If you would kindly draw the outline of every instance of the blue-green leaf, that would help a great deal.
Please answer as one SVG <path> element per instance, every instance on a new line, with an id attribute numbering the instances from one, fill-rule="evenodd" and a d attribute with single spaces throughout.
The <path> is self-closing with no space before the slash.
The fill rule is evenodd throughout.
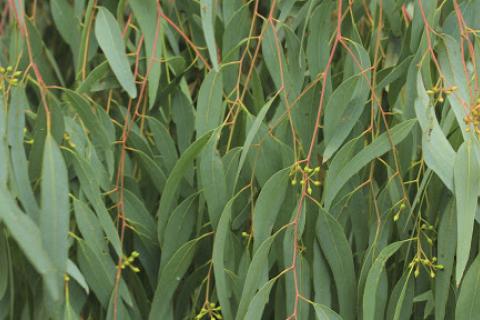
<path id="1" fill-rule="evenodd" d="M 132 99 L 137 96 L 137 91 L 134 78 L 125 52 L 125 47 L 119 26 L 113 15 L 106 8 L 100 7 L 96 18 L 95 29 L 95 34 L 99 45 L 106 57 L 116 77 L 120 84 Z"/>

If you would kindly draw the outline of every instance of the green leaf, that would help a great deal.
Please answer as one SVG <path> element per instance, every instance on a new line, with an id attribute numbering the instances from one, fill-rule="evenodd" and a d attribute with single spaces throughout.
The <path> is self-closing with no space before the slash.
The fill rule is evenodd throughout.
<path id="1" fill-rule="evenodd" d="M 57 29 L 65 42 L 70 46 L 74 57 L 75 65 L 79 64 L 78 63 L 76 54 L 78 52 L 80 41 L 80 25 L 78 21 L 75 16 L 73 7 L 65 0 L 52 0 L 51 5 L 52 17 Z"/>
<path id="2" fill-rule="evenodd" d="M 199 173 L 203 194 L 207 203 L 210 221 L 214 229 L 216 228 L 222 211 L 228 199 L 226 179 L 223 163 L 216 149 L 218 141 L 218 133 L 214 133 L 211 137 L 209 142 L 200 156 Z"/>
<path id="3" fill-rule="evenodd" d="M 278 278 L 273 278 L 261 287 L 255 295 L 249 304 L 247 312 L 244 319 L 255 320 L 261 320 L 265 306 L 268 303 L 271 290 L 277 279 Z"/>
<path id="4" fill-rule="evenodd" d="M 392 293 L 390 297 L 389 304 L 387 310 L 387 320 L 406 320 L 410 319 L 412 312 L 414 293 L 414 281 L 412 276 L 411 271 L 406 271 L 403 275 L 398 281 L 393 288 Z"/>
<path id="5" fill-rule="evenodd" d="M 24 88 L 18 87 L 12 91 L 11 103 L 9 107 L 7 120 L 8 126 L 7 136 L 10 147 L 11 173 L 10 179 L 15 181 L 18 197 L 22 206 L 28 215 L 32 218 L 37 218 L 39 214 L 39 209 L 37 201 L 35 198 L 28 174 L 28 162 L 24 145 L 24 140 L 25 114 L 28 103 Z"/>
<path id="6" fill-rule="evenodd" d="M 242 169 L 251 146 L 267 113 L 271 106 L 274 99 L 272 98 L 264 105 L 253 122 L 247 134 L 242 150 L 240 157 L 239 163 L 235 180 L 234 187 L 235 187 L 238 181 L 238 178 Z"/>
<path id="7" fill-rule="evenodd" d="M 356 279 L 352 252 L 344 233 L 342 226 L 324 209 L 320 208 L 316 228 L 316 236 L 332 272 L 337 291 L 340 308 L 340 313 L 344 319 L 354 319 L 356 302 Z"/>
<path id="8" fill-rule="evenodd" d="M 195 210 L 194 200 L 198 197 L 198 192 L 190 196 L 179 204 L 173 211 L 168 221 L 165 231 L 164 241 L 162 249 L 161 269 L 165 263 L 169 261 L 171 256 L 189 239 L 193 230 L 195 219 L 196 218 L 194 210 Z"/>
<path id="9" fill-rule="evenodd" d="M 307 43 L 306 52 L 310 73 L 312 78 L 318 77 L 320 73 L 324 71 L 330 52 L 330 48 L 329 44 L 334 28 L 333 20 L 329 17 L 333 9 L 334 11 L 334 3 L 331 1 L 326 1 L 317 6 L 310 17 L 309 26 L 309 35 Z"/>
<path id="10" fill-rule="evenodd" d="M 7 141 L 7 107 L 4 103 L 4 96 L 0 91 L 0 187 L 6 188 L 7 184 L 9 168 L 8 167 L 8 159 L 9 157 Z"/>
<path id="11" fill-rule="evenodd" d="M 274 174 L 266 183 L 261 190 L 255 206 L 252 220 L 254 244 L 254 251 L 256 251 L 259 247 L 270 235 L 274 226 L 277 221 L 277 217 L 279 213 L 283 203 L 289 183 L 288 180 L 290 168 L 286 168 Z"/>
<path id="12" fill-rule="evenodd" d="M 68 102 L 75 110 L 81 118 L 83 123 L 90 133 L 93 141 L 100 150 L 109 150 L 112 143 L 107 130 L 102 124 L 100 120 L 94 112 L 93 109 L 86 99 L 76 92 L 71 90 L 65 89 L 65 97 Z"/>
<path id="13" fill-rule="evenodd" d="M 8 250 L 7 245 L 7 239 L 4 233 L 0 233 L 0 252 L 1 252 L 5 253 L 3 257 L 0 258 L 0 300 L 2 300 L 5 296 L 7 291 L 9 279 L 9 264 L 11 264 L 11 262 L 7 254 Z"/>
<path id="14" fill-rule="evenodd" d="M 101 303 L 105 307 L 107 306 L 114 284 L 115 267 L 109 256 L 104 253 L 99 252 L 92 248 L 89 244 L 82 241 L 78 241 L 78 260 L 80 269 L 84 272 L 85 278 L 90 288 Z"/>
<path id="15" fill-rule="evenodd" d="M 78 268 L 76 264 L 69 259 L 67 262 L 67 272 L 72 278 L 76 280 L 79 285 L 84 289 L 87 295 L 89 294 L 89 288 L 83 275 L 79 269 Z"/>
<path id="16" fill-rule="evenodd" d="M 98 219 L 86 204 L 80 200 L 73 198 L 73 205 L 75 217 L 77 224 L 81 234 L 85 240 L 91 247 L 96 249 L 99 252 L 103 251 L 107 252 L 106 242 L 104 238 L 104 234 L 100 226 Z"/>
<path id="17" fill-rule="evenodd" d="M 82 192 L 84 192 L 87 198 L 92 205 L 98 218 L 99 223 L 108 239 L 114 248 L 119 257 L 122 253 L 119 235 L 116 231 L 114 223 L 106 208 L 99 189 L 98 182 L 94 179 L 95 175 L 94 171 L 90 163 L 83 159 L 75 153 L 72 153 L 73 165 L 78 178 L 80 181 L 82 188 Z"/>
<path id="18" fill-rule="evenodd" d="M 199 241 L 207 236 L 204 235 L 196 239 L 190 241 L 181 246 L 169 260 L 163 269 L 162 267 L 160 274 L 157 287 L 153 299 L 149 319 L 163 319 L 167 317 L 167 313 L 171 303 L 171 299 L 174 292 L 179 284 L 179 282 L 189 267 L 195 253 L 196 248 L 198 245 Z"/>
<path id="19" fill-rule="evenodd" d="M 284 230 L 279 230 L 279 231 L 266 239 L 258 248 L 253 257 L 248 270 L 243 287 L 240 301 L 238 306 L 238 310 L 235 319 L 239 320 L 244 319 L 247 312 L 248 312 L 248 308 L 258 290 L 267 282 L 264 276 L 268 271 L 269 268 L 268 257 L 272 244 L 278 234 Z"/>
<path id="20" fill-rule="evenodd" d="M 167 172 L 171 172 L 178 158 L 176 147 L 174 142 L 167 127 L 166 127 L 159 121 L 152 117 L 148 117 L 148 121 L 156 146 L 160 152 L 162 160 L 167 171 Z"/>
<path id="21" fill-rule="evenodd" d="M 163 243 L 164 229 L 171 213 L 171 208 L 172 208 L 174 199 L 181 181 L 186 172 L 197 156 L 198 156 L 209 140 L 212 132 L 207 132 L 190 146 L 182 155 L 176 164 L 168 178 L 162 195 L 157 213 L 158 221 L 158 239 L 161 246 Z"/>
<path id="22" fill-rule="evenodd" d="M 475 218 L 477 207 L 477 197 L 480 191 L 480 186 L 478 182 L 480 179 L 480 167 L 477 158 L 473 152 L 473 140 L 467 140 L 459 148 L 455 159 L 454 176 L 454 192 L 456 200 L 457 216 L 457 245 L 456 254 L 457 262 L 455 276 L 457 287 L 460 283 L 469 258 Z"/>
<path id="23" fill-rule="evenodd" d="M 45 281 L 48 289 L 51 295 L 58 298 L 59 292 L 57 291 L 60 284 L 55 277 L 51 277 L 49 273 L 54 269 L 53 261 L 50 258 L 42 240 L 42 233 L 35 223 L 19 209 L 7 190 L 0 188 L 0 218 L 25 255 L 39 273 L 43 275 Z"/>
<path id="24" fill-rule="evenodd" d="M 213 67 L 216 72 L 218 72 L 219 68 L 217 54 L 217 48 L 215 40 L 215 36 L 214 25 L 215 21 L 214 6 L 214 0 L 200 0 L 200 7 L 201 19 L 202 27 L 208 50 Z"/>
<path id="25" fill-rule="evenodd" d="M 231 292 L 232 289 L 227 281 L 227 277 L 225 265 L 225 251 L 227 236 L 228 238 L 232 212 L 232 207 L 235 201 L 240 194 L 239 192 L 238 194 L 228 201 L 221 215 L 216 232 L 214 237 L 212 253 L 212 262 L 218 299 L 222 308 L 222 313 L 225 319 L 233 319 L 232 307 L 230 302 Z"/>
<path id="26" fill-rule="evenodd" d="M 328 307 L 324 305 L 316 303 L 314 303 L 313 306 L 315 311 L 316 317 L 317 320 L 343 320 L 343 318 L 335 312 Z"/>
<path id="27" fill-rule="evenodd" d="M 68 243 L 69 221 L 70 210 L 68 198 L 68 175 L 66 166 L 59 148 L 51 134 L 48 133 L 45 142 L 45 147 L 43 155 L 41 186 L 41 213 L 39 221 L 43 242 L 55 269 L 54 274 L 60 284 L 67 269 L 68 252 Z M 62 288 L 59 286 L 57 296 L 52 297 L 56 300 L 61 294 Z"/>
<path id="28" fill-rule="evenodd" d="M 347 164 L 337 171 L 333 172 L 330 169 L 327 173 L 325 184 L 324 200 L 326 209 L 329 209 L 335 197 L 340 190 L 350 178 L 371 161 L 389 151 L 392 147 L 389 140 L 389 135 L 394 146 L 404 140 L 412 129 L 417 120 L 413 119 L 404 121 L 390 129 L 389 131 L 382 134 L 371 143 L 354 156 Z M 337 157 L 333 157 L 332 163 L 336 162 Z"/>
<path id="29" fill-rule="evenodd" d="M 384 272 L 384 268 L 386 263 L 389 258 L 399 250 L 401 246 L 410 240 L 405 240 L 392 243 L 385 247 L 380 253 L 375 260 L 369 272 L 366 280 L 365 287 L 363 295 L 363 315 L 364 319 L 374 319 L 377 307 L 376 304 L 376 295 L 380 284 L 382 272 Z"/>
<path id="30" fill-rule="evenodd" d="M 359 73 L 348 79 L 343 81 L 332 94 L 325 108 L 324 126 L 325 142 L 325 148 L 323 156 L 323 162 L 326 162 L 338 149 L 348 136 L 359 119 L 363 111 L 369 95 L 369 85 L 370 73 L 365 71 L 371 68 L 368 53 L 356 43 L 352 42 L 353 51 L 357 52 L 358 57 L 354 58 L 359 61 L 362 70 L 355 70 Z"/>
<path id="31" fill-rule="evenodd" d="M 439 320 L 445 319 L 445 312 L 451 285 L 451 278 L 453 271 L 457 237 L 457 230 L 456 213 L 454 201 L 452 200 L 445 209 L 443 213 L 438 231 L 438 264 L 443 265 L 444 269 L 440 272 L 438 272 L 435 281 L 434 293 L 435 299 L 435 318 Z"/>
<path id="32" fill-rule="evenodd" d="M 436 117 L 434 107 L 430 102 L 422 81 L 420 72 L 417 78 L 417 92 L 418 96 L 415 100 L 415 110 L 422 132 L 422 146 L 423 156 L 427 165 L 435 172 L 449 189 L 453 191 L 453 176 L 455 156 L 455 152 L 442 131 Z"/>
<path id="33" fill-rule="evenodd" d="M 455 319 L 477 319 L 480 314 L 480 305 L 478 302 L 480 295 L 480 256 L 477 256 L 472 264 L 468 270 L 465 276 L 458 298 L 456 306 L 455 315 Z"/>
<path id="34" fill-rule="evenodd" d="M 198 96 L 197 105 L 197 110 L 195 120 L 195 126 L 197 133 L 197 138 L 203 135 L 210 130 L 215 129 L 222 123 L 224 111 L 222 100 L 222 92 L 223 88 L 222 79 L 222 74 L 212 70 L 207 75 L 201 85 Z"/>
<path id="35" fill-rule="evenodd" d="M 134 78 L 130 68 L 125 50 L 125 46 L 122 37 L 120 29 L 113 15 L 105 7 L 99 7 L 95 25 L 95 34 L 99 45 L 106 57 L 118 81 L 132 99 L 137 97 L 137 91 Z"/>
<path id="36" fill-rule="evenodd" d="M 160 82 L 161 70 L 161 66 L 160 61 L 162 52 L 161 50 L 163 42 L 161 38 L 162 26 L 159 26 L 157 33 L 157 26 L 159 17 L 156 2 L 155 0 L 130 0 L 129 3 L 144 35 L 145 39 L 145 47 L 147 59 L 146 64 L 149 68 L 148 79 L 148 84 L 149 106 L 151 110 L 155 102 Z"/>

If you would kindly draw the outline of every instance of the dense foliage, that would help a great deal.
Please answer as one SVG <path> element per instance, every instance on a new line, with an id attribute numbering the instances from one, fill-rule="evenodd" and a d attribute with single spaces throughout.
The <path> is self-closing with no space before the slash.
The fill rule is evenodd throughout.
<path id="1" fill-rule="evenodd" d="M 480 252 L 478 197 L 480 193 L 479 0 L 379 0 L 375 1 L 305 0 L 0 0 L 0 271 L 0 319 L 366 319 L 480 319 Z"/>

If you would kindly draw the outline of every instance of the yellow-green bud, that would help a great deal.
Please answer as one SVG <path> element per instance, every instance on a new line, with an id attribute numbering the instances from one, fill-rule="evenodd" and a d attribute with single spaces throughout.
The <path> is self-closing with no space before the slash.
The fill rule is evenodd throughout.
<path id="1" fill-rule="evenodd" d="M 140 269 L 137 267 L 132 266 L 131 269 L 133 272 L 138 273 L 140 272 Z"/>

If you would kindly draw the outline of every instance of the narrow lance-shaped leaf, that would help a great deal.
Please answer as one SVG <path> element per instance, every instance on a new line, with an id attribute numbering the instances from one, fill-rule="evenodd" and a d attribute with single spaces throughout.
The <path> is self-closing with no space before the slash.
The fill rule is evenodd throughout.
<path id="1" fill-rule="evenodd" d="M 396 145 L 405 139 L 417 121 L 413 119 L 402 122 L 395 126 L 375 139 L 371 144 L 364 148 L 357 154 L 342 168 L 336 172 L 328 171 L 326 179 L 324 196 L 325 208 L 328 209 L 331 205 L 336 195 L 349 179 L 372 160 L 391 150 L 392 146 L 388 137 L 390 134 L 392 145 Z M 335 162 L 336 157 L 331 161 Z"/>
<path id="2" fill-rule="evenodd" d="M 335 218 L 322 208 L 320 208 L 316 229 L 316 236 L 332 272 L 337 290 L 338 298 L 340 306 L 340 314 L 346 319 L 354 319 L 355 312 L 356 290 L 356 280 L 352 253 L 342 227 L 335 219 Z"/>
<path id="3" fill-rule="evenodd" d="M 233 313 L 230 301 L 231 289 L 228 284 L 225 266 L 225 248 L 230 226 L 232 211 L 232 207 L 234 202 L 241 193 L 239 193 L 228 201 L 221 215 L 215 235 L 213 244 L 212 257 L 213 270 L 215 279 L 215 285 L 219 302 L 222 307 L 222 313 L 225 319 L 233 319 Z"/>
<path id="4" fill-rule="evenodd" d="M 362 113 L 369 94 L 369 86 L 370 72 L 364 72 L 371 68 L 368 54 L 365 49 L 355 42 L 351 42 L 352 46 L 352 52 L 356 52 L 355 58 L 359 61 L 362 70 L 356 70 L 356 74 L 348 79 L 338 86 L 331 96 L 325 108 L 324 132 L 325 134 L 325 149 L 322 162 L 326 162 L 338 149 L 348 136 L 355 125 L 358 121 Z"/>
<path id="5" fill-rule="evenodd" d="M 200 4 L 201 20 L 204 34 L 207 45 L 208 50 L 210 57 L 212 63 L 215 71 L 218 71 L 219 69 L 217 54 L 217 48 L 215 40 L 214 24 L 215 20 L 214 11 L 214 0 L 200 0 Z"/>
<path id="6" fill-rule="evenodd" d="M 76 54 L 78 50 L 80 43 L 80 25 L 76 19 L 74 14 L 74 10 L 67 0 L 51 0 L 51 5 L 52 17 L 59 32 L 63 39 L 71 48 L 74 58 L 75 65 L 79 64 L 78 63 Z"/>
<path id="7" fill-rule="evenodd" d="M 343 318 L 335 312 L 328 307 L 324 305 L 316 303 L 314 303 L 313 307 L 314 307 L 316 318 L 318 320 L 343 320 Z"/>
<path id="8" fill-rule="evenodd" d="M 100 7 L 96 18 L 95 29 L 95 34 L 99 45 L 106 57 L 118 81 L 132 99 L 137 97 L 137 91 L 134 79 L 125 51 L 125 47 L 119 26 L 113 15 L 106 8 Z"/>
<path id="9" fill-rule="evenodd" d="M 480 256 L 477 257 L 470 267 L 465 276 L 456 305 L 455 318 L 458 319 L 477 319 L 480 313 L 480 306 L 479 302 L 480 294 Z"/>
<path id="10" fill-rule="evenodd" d="M 4 96 L 0 91 L 0 187 L 6 188 L 7 184 L 8 172 L 9 172 L 8 167 L 8 150 L 6 133 L 7 131 L 7 111 L 6 107 L 7 107 L 4 103 Z"/>
<path id="11" fill-rule="evenodd" d="M 262 108 L 255 119 L 248 132 L 244 143 L 240 157 L 239 163 L 235 180 L 234 186 L 236 186 L 237 181 L 246 159 L 252 143 L 264 119 L 274 100 L 275 99 L 270 99 Z"/>
<path id="12" fill-rule="evenodd" d="M 11 197 L 8 191 L 0 187 L 0 221 L 5 225 L 15 241 L 17 242 L 22 251 L 38 272 L 44 276 L 48 290 L 52 296 L 58 295 L 58 283 L 55 278 L 50 277 L 48 274 L 54 267 L 45 247 L 42 240 L 42 235 L 40 230 L 31 218 L 24 214 L 17 206 L 15 202 Z"/>
<path id="13" fill-rule="evenodd" d="M 54 275 L 60 283 L 66 271 L 68 256 L 68 243 L 69 221 L 70 211 L 68 197 L 68 189 L 69 191 L 67 169 L 59 148 L 51 134 L 47 134 L 45 142 L 45 147 L 43 155 L 41 186 L 41 202 L 40 229 L 42 233 L 43 242 L 55 269 Z M 58 294 L 60 296 L 62 288 L 60 286 Z"/>
<path id="14" fill-rule="evenodd" d="M 216 228 L 222 211 L 228 199 L 227 187 L 224 166 L 216 148 L 218 140 L 218 134 L 213 134 L 211 137 L 209 142 L 200 156 L 199 173 L 204 196 L 207 203 L 209 217 L 213 227 Z"/>
<path id="15" fill-rule="evenodd" d="M 149 319 L 153 320 L 156 319 L 165 319 L 170 305 L 171 305 L 171 298 L 179 283 L 179 280 L 183 277 L 189 266 L 192 260 L 199 242 L 201 239 L 205 238 L 205 235 L 190 241 L 179 248 L 161 271 L 157 287 L 155 291 L 150 314 Z"/>
<path id="16" fill-rule="evenodd" d="M 235 319 L 240 320 L 245 319 L 245 316 L 248 311 L 248 307 L 254 298 L 255 294 L 266 282 L 261 282 L 264 275 L 268 270 L 269 265 L 268 261 L 268 257 L 272 244 L 276 237 L 283 230 L 279 230 L 263 242 L 255 253 L 253 257 L 246 276 L 242 292 L 241 299 L 239 303 L 237 314 Z"/>
<path id="17" fill-rule="evenodd" d="M 176 164 L 168 178 L 165 185 L 164 191 L 162 195 L 157 213 L 158 221 L 158 239 L 161 246 L 163 241 L 164 230 L 172 209 L 174 199 L 180 183 L 184 175 L 194 160 L 202 150 L 207 143 L 212 133 L 213 132 L 207 132 L 190 146 L 182 155 Z"/>
<path id="18" fill-rule="evenodd" d="M 479 181 L 480 179 L 480 168 L 477 157 L 473 152 L 473 140 L 467 140 L 459 148 L 455 159 L 454 176 L 454 192 L 456 200 L 457 216 L 457 247 L 456 254 L 457 262 L 455 276 L 457 287 L 460 283 L 469 258 L 475 217 L 477 206 L 477 199 L 480 189 Z"/>
<path id="19" fill-rule="evenodd" d="M 427 165 L 435 172 L 449 189 L 453 191 L 453 170 L 454 166 L 455 152 L 442 131 L 436 117 L 434 107 L 430 102 L 422 80 L 420 72 L 417 78 L 417 92 L 418 96 L 415 100 L 415 110 L 422 132 L 422 148 L 423 156 Z"/>
<path id="20" fill-rule="evenodd" d="M 260 193 L 256 203 L 253 215 L 253 227 L 254 251 L 256 251 L 260 245 L 264 241 L 269 237 L 271 233 L 284 199 L 289 184 L 288 180 L 290 168 L 286 168 L 278 172 L 267 181 Z"/>
<path id="21" fill-rule="evenodd" d="M 435 302 L 435 315 L 436 319 L 441 320 L 445 319 L 445 312 L 449 294 L 451 287 L 451 278 L 453 271 L 457 237 L 456 207 L 454 202 L 452 199 L 443 213 L 438 231 L 438 237 L 437 246 L 438 264 L 443 265 L 443 270 L 436 275 L 435 282 L 434 292 Z"/>
<path id="22" fill-rule="evenodd" d="M 251 301 L 249 305 L 245 319 L 258 320 L 262 319 L 264 309 L 269 300 L 269 297 L 271 290 L 277 279 L 278 278 L 273 278 L 264 285 L 260 289 L 255 295 Z"/>
<path id="23" fill-rule="evenodd" d="M 157 33 L 157 25 L 159 16 L 157 10 L 157 2 L 154 0 L 130 0 L 129 3 L 140 26 L 145 36 L 145 46 L 147 57 L 146 63 L 149 68 L 148 79 L 148 85 L 149 105 L 151 109 L 154 105 L 160 83 L 161 69 L 160 61 L 162 44 L 160 39 L 161 35 L 161 25 Z"/>
<path id="24" fill-rule="evenodd" d="M 399 250 L 401 246 L 409 240 L 394 242 L 383 249 L 375 260 L 368 274 L 363 295 L 363 315 L 364 319 L 375 319 L 376 304 L 375 300 L 381 277 L 383 271 L 386 263 L 389 258 Z"/>
<path id="25" fill-rule="evenodd" d="M 197 138 L 203 135 L 208 131 L 217 128 L 222 122 L 224 112 L 223 108 L 222 97 L 223 86 L 222 79 L 222 75 L 220 72 L 216 72 L 212 70 L 208 74 L 203 81 L 199 91 L 197 103 L 197 111 L 195 119 L 195 126 L 197 133 Z"/>

